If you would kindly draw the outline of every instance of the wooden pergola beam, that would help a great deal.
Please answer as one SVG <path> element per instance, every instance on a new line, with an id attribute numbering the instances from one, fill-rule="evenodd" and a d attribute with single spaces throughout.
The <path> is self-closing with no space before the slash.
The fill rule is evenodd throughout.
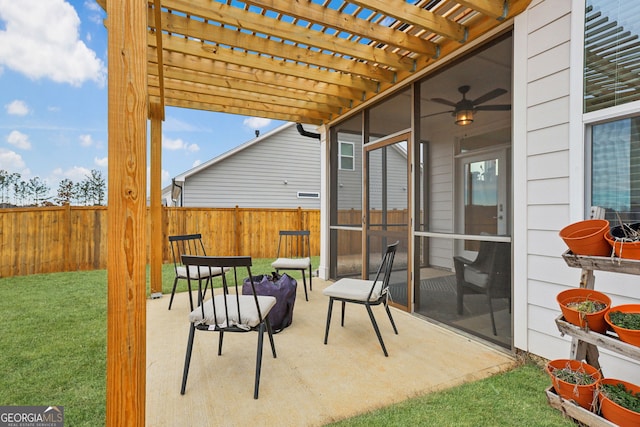
<path id="1" fill-rule="evenodd" d="M 208 74 L 212 79 L 223 78 L 252 82 L 306 92 L 341 98 L 346 100 L 357 99 L 364 99 L 367 94 L 364 90 L 310 79 L 261 69 L 253 69 L 240 65 L 232 64 L 178 52 L 165 51 L 163 55 L 165 66 L 170 66 L 185 71 L 195 71 Z M 148 57 L 151 62 L 156 49 L 150 49 Z M 153 73 L 153 64 L 152 62 L 148 72 Z"/>
<path id="2" fill-rule="evenodd" d="M 404 32 L 400 32 L 389 27 L 366 21 L 326 7 L 315 3 L 285 0 L 245 0 L 246 3 L 271 10 L 316 24 L 328 27 L 399 48 L 425 55 L 433 56 L 437 55 L 438 49 L 435 43 L 411 35 Z"/>
<path id="3" fill-rule="evenodd" d="M 165 79 L 165 92 L 170 93 L 166 96 L 176 99 L 190 99 L 196 101 L 207 98 L 216 97 L 231 98 L 239 101 L 254 102 L 259 102 L 275 106 L 290 107 L 322 113 L 337 114 L 340 112 L 340 107 L 323 103 L 319 103 L 308 100 L 300 100 L 292 98 L 285 98 L 264 93 L 258 93 L 234 89 L 218 86 L 208 86 L 202 84 L 177 80 Z M 150 88 L 150 93 L 159 97 L 158 79 L 153 76 L 149 76 Z"/>
<path id="4" fill-rule="evenodd" d="M 336 37 L 314 30 L 302 31 L 300 26 L 251 12 L 247 12 L 239 8 L 221 3 L 204 0 L 164 0 L 163 4 L 169 9 L 196 15 L 205 19 L 230 26 L 237 29 L 247 30 L 306 46 L 313 47 L 340 55 L 360 59 L 372 63 L 384 64 L 399 69 L 410 69 L 414 67 L 413 61 L 394 53 L 365 44 L 353 42 L 345 38 Z M 253 15 L 251 20 L 245 20 L 248 13 Z M 239 29 L 238 24 L 242 19 L 243 25 Z"/>
<path id="5" fill-rule="evenodd" d="M 378 12 L 383 15 L 395 18 L 403 23 L 410 24 L 437 34 L 451 40 L 462 42 L 466 41 L 466 28 L 462 25 L 447 19 L 434 13 L 411 4 L 403 0 L 349 0 L 349 2 Z"/>
<path id="6" fill-rule="evenodd" d="M 351 88 L 367 92 L 377 92 L 378 84 L 375 80 L 364 79 L 357 76 L 304 66 L 292 62 L 280 61 L 253 53 L 249 53 L 232 50 L 179 37 L 163 34 L 163 47 L 167 50 L 238 65 L 250 66 L 255 69 L 260 69 L 277 73 L 282 73 L 301 78 L 305 78 Z M 150 37 L 148 41 L 150 46 L 157 47 L 155 43 L 155 37 Z"/>
<path id="7" fill-rule="evenodd" d="M 147 47 L 146 43 L 147 21 L 147 3 L 139 0 L 109 0 L 107 4 L 108 52 L 108 189 L 107 225 L 108 229 L 108 279 L 107 325 L 106 426 L 145 426 L 146 370 L 146 252 L 147 247 L 146 214 L 146 134 L 148 113 L 147 98 Z"/>
<path id="8" fill-rule="evenodd" d="M 181 83 L 188 84 L 195 83 L 209 87 L 219 87 L 243 92 L 247 92 L 251 94 L 257 93 L 279 98 L 284 100 L 316 103 L 321 104 L 325 104 L 330 107 L 351 107 L 351 101 L 345 98 L 334 96 L 283 86 L 278 86 L 259 83 L 251 80 L 243 80 L 226 77 L 214 77 L 208 74 L 194 71 L 164 66 L 164 75 L 168 83 L 172 82 L 176 85 Z M 157 87 L 159 77 L 151 68 L 149 71 L 149 83 L 150 87 Z"/>
<path id="9" fill-rule="evenodd" d="M 198 21 L 194 22 L 185 17 L 167 13 L 164 19 L 167 23 L 167 27 L 171 29 L 173 34 L 181 34 L 191 38 L 210 40 L 215 40 L 219 46 L 231 46 L 248 51 L 257 51 L 269 56 L 349 73 L 366 77 L 392 81 L 395 75 L 394 71 L 381 69 L 367 63 L 332 55 L 319 51 L 286 44 L 262 37 L 256 37 L 249 34 L 228 29 L 221 26 L 215 26 Z M 413 61 L 409 63 L 395 64 L 399 69 L 409 70 L 413 69 Z"/>

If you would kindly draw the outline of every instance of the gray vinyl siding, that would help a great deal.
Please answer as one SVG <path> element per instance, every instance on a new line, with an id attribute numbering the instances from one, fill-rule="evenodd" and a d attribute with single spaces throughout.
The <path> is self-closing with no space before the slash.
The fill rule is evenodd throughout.
<path id="1" fill-rule="evenodd" d="M 295 127 L 285 125 L 282 130 L 256 143 L 252 144 L 186 178 L 183 190 L 183 198 L 184 206 L 201 207 L 234 207 L 279 208 L 297 208 L 320 209 L 320 199 L 298 198 L 297 192 L 320 192 L 320 145 L 318 140 L 301 136 Z"/>
<path id="2" fill-rule="evenodd" d="M 526 171 L 528 248 L 527 265 L 528 276 L 527 323 L 529 351 L 550 358 L 569 357 L 567 340 L 561 338 L 554 321 L 559 313 L 555 297 L 564 286 L 577 286 L 579 274 L 568 271 L 560 256 L 564 250 L 563 243 L 557 236 L 557 231 L 570 222 L 569 195 L 569 90 L 571 7 L 571 0 L 545 0 L 531 6 L 528 13 L 526 128 L 527 134 Z M 578 42 L 574 48 L 581 48 Z"/>
<path id="3" fill-rule="evenodd" d="M 428 208 L 429 210 L 429 218 L 428 231 L 443 233 L 454 233 L 454 172 L 453 143 L 452 139 L 442 135 L 429 143 L 430 154 L 429 159 L 430 164 L 428 170 L 431 175 L 429 179 L 431 183 Z M 430 265 L 446 268 L 453 270 L 454 240 L 434 238 L 429 240 L 429 261 Z"/>

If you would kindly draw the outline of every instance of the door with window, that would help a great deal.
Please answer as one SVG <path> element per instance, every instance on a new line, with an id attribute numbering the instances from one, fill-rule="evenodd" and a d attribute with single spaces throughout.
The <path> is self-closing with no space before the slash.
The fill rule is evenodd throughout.
<path id="1" fill-rule="evenodd" d="M 460 234 L 475 236 L 485 235 L 498 236 L 507 236 L 509 232 L 509 202 L 508 198 L 509 176 L 507 157 L 507 149 L 499 149 L 479 154 L 462 156 L 458 160 L 457 187 L 457 229 Z M 466 240 L 464 242 L 460 242 L 457 253 L 467 257 L 473 257 L 479 245 L 478 241 Z"/>
<path id="2" fill-rule="evenodd" d="M 364 175 L 365 215 L 364 244 L 365 248 L 363 261 L 368 278 L 373 279 L 387 245 L 399 241 L 389 286 L 391 301 L 394 306 L 409 311 L 411 307 L 411 293 L 409 287 L 408 243 L 409 235 L 409 196 L 411 192 L 409 186 L 409 160 L 407 148 L 412 134 L 408 133 L 399 134 L 368 144 L 364 148 Z"/>

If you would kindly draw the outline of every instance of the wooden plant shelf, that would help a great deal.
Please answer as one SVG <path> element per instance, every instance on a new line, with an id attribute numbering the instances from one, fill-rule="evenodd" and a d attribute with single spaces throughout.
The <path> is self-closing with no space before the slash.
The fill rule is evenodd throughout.
<path id="1" fill-rule="evenodd" d="M 562 335 L 568 335 L 572 337 L 572 341 L 570 359 L 585 360 L 595 368 L 600 369 L 598 348 L 604 348 L 640 362 L 640 347 L 635 346 L 621 341 L 615 333 L 609 332 L 603 334 L 586 330 L 567 322 L 561 314 L 555 321 L 558 329 Z M 567 250 L 562 256 L 568 266 L 581 269 L 580 288 L 589 289 L 595 289 L 595 281 L 594 270 L 636 275 L 640 275 L 640 260 L 611 257 L 588 256 L 576 255 Z M 557 395 L 554 389 L 551 387 L 546 390 L 549 405 L 562 411 L 565 415 L 574 419 L 582 425 L 599 427 L 616 426 L 598 414 L 587 410 L 572 402 L 564 399 Z"/>
<path id="2" fill-rule="evenodd" d="M 636 260 L 616 257 L 583 256 L 574 254 L 570 251 L 566 251 L 562 256 L 567 264 L 568 266 L 585 270 L 596 270 L 614 272 L 638 275 L 640 272 L 640 260 Z"/>
<path id="3" fill-rule="evenodd" d="M 600 348 L 605 348 L 626 356 L 636 360 L 640 360 L 640 347 L 623 342 L 612 333 L 602 334 L 600 333 L 587 331 L 566 321 L 561 314 L 555 321 L 559 331 L 564 335 L 568 335 L 578 339 L 578 340 L 592 344 Z"/>
<path id="4" fill-rule="evenodd" d="M 617 425 L 612 423 L 595 413 L 585 409 L 571 401 L 564 399 L 557 394 L 552 386 L 546 389 L 547 400 L 550 406 L 561 411 L 567 416 L 585 425 L 596 427 L 616 427 Z"/>

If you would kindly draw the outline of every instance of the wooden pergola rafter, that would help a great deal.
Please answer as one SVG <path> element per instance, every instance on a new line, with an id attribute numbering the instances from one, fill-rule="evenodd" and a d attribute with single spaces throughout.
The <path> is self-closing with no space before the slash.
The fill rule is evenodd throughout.
<path id="1" fill-rule="evenodd" d="M 320 125 L 327 125 L 348 115 L 374 98 L 411 82 L 427 68 L 483 36 L 527 8 L 530 0 L 96 0 L 107 13 L 109 72 L 108 78 L 109 96 L 108 124 L 109 138 L 107 389 L 107 425 L 145 425 L 146 285 L 147 248 L 150 252 L 152 296 L 161 284 L 161 270 L 163 238 L 160 226 L 162 220 L 161 191 L 161 136 L 166 107 L 176 107 Z M 150 161 L 150 208 L 147 212 L 147 157 Z M 147 148 L 147 124 L 151 121 L 150 154 Z"/>

